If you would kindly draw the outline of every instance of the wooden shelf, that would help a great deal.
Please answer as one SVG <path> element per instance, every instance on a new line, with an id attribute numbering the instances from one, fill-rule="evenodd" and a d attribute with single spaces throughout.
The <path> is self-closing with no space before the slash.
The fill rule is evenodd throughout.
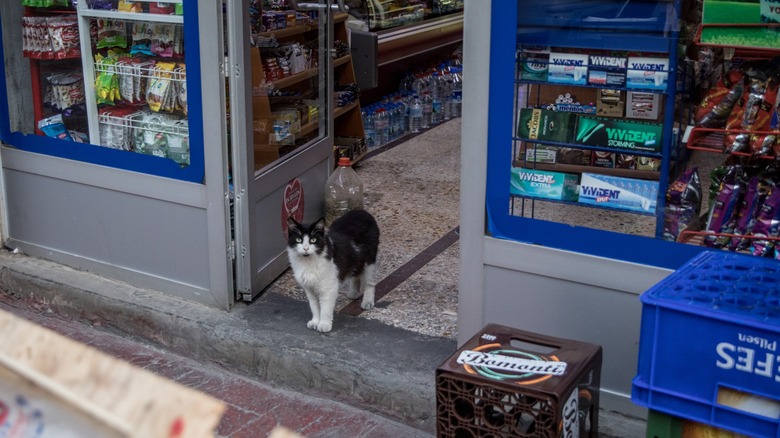
<path id="1" fill-rule="evenodd" d="M 359 106 L 359 103 L 356 101 L 348 105 L 341 107 L 336 107 L 334 110 L 333 118 L 337 118 L 345 114 L 349 111 Z"/>

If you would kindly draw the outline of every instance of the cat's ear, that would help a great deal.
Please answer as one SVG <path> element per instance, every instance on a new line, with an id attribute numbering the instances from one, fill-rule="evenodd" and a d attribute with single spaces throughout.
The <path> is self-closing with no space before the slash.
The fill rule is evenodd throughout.
<path id="1" fill-rule="evenodd" d="M 314 224 L 314 228 L 319 231 L 324 232 L 325 228 L 325 217 L 321 218 Z"/>
<path id="2" fill-rule="evenodd" d="M 291 216 L 288 216 L 287 221 L 288 228 L 293 229 L 291 228 L 295 228 L 299 226 L 298 222 Z"/>

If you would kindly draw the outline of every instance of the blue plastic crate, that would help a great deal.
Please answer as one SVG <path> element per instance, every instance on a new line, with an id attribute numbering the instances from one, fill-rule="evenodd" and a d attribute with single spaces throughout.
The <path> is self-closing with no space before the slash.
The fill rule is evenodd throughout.
<path id="1" fill-rule="evenodd" d="M 780 311 L 780 265 L 777 261 L 719 251 L 702 252 L 641 296 L 643 304 L 637 376 L 633 380 L 632 401 L 651 409 L 753 436 L 780 437 Z M 751 412 L 757 405 L 764 411 L 760 414 Z"/>

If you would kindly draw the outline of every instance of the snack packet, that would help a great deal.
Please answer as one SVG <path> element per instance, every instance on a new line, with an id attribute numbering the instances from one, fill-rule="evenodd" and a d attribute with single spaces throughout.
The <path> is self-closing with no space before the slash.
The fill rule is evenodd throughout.
<path id="1" fill-rule="evenodd" d="M 716 86 L 710 90 L 700 104 L 696 114 L 695 119 L 697 126 L 712 128 L 718 128 L 724 126 L 737 101 L 743 93 L 744 89 L 744 73 L 738 69 L 732 69 L 721 76 Z"/>
<path id="2" fill-rule="evenodd" d="M 734 213 L 744 189 L 744 172 L 741 166 L 734 166 L 730 167 L 721 184 L 720 189 L 711 208 L 705 229 L 709 232 L 717 234 L 726 233 L 730 233 L 733 226 Z M 728 243 L 728 238 L 716 235 L 707 235 L 704 240 L 705 246 L 716 248 L 721 248 Z"/>
<path id="3" fill-rule="evenodd" d="M 739 205 L 735 225 L 732 233 L 739 236 L 751 235 L 755 224 L 756 213 L 762 204 L 767 193 L 766 186 L 760 181 L 758 176 L 752 176 L 748 182 L 745 194 L 742 198 Z M 746 250 L 750 245 L 750 239 L 742 237 L 731 237 L 729 245 L 729 250 Z"/>
<path id="4" fill-rule="evenodd" d="M 664 219 L 664 231 L 662 236 L 664 240 L 672 241 L 676 241 L 681 231 L 690 225 L 694 220 L 698 218 L 701 207 L 702 196 L 698 168 L 694 167 L 683 172 L 668 189 L 666 195 L 666 203 Z"/>
<path id="5" fill-rule="evenodd" d="M 751 248 L 751 253 L 756 256 L 772 256 L 776 246 L 776 241 L 768 239 L 760 239 L 763 237 L 778 237 L 778 231 L 780 228 L 780 185 L 774 185 L 771 190 L 759 211 L 757 215 L 755 224 L 753 230 L 753 240 Z"/>

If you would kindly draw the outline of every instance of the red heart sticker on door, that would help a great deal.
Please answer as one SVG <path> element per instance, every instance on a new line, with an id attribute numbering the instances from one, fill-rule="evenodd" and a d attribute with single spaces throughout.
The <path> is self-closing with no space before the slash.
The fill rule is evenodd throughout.
<path id="1" fill-rule="evenodd" d="M 304 191 L 301 181 L 297 178 L 289 181 L 284 190 L 283 195 L 281 214 L 282 231 L 286 239 L 288 233 L 287 220 L 288 217 L 292 217 L 299 222 L 303 221 L 304 211 Z"/>

